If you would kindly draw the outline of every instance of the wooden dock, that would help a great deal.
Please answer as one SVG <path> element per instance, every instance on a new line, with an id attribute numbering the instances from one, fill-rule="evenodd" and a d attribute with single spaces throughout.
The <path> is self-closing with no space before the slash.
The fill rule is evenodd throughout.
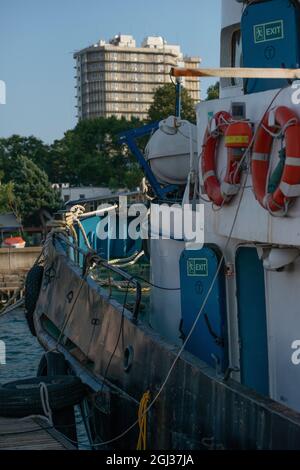
<path id="1" fill-rule="evenodd" d="M 0 450 L 75 450 L 76 448 L 72 444 L 53 428 L 49 428 L 49 426 L 43 419 L 36 417 L 32 418 L 19 419 L 9 418 L 0 418 Z"/>
<path id="2" fill-rule="evenodd" d="M 26 272 L 13 273 L 8 273 L 0 272 L 0 302 L 3 306 L 12 300 L 16 302 L 23 298 L 24 292 L 24 287 Z"/>
<path id="3" fill-rule="evenodd" d="M 27 247 L 22 249 L 18 248 L 0 248 L 0 303 L 4 306 L 13 297 L 17 294 L 16 301 L 22 298 L 24 289 L 23 289 L 25 278 L 27 273 L 33 265 L 41 252 L 41 247 Z"/>

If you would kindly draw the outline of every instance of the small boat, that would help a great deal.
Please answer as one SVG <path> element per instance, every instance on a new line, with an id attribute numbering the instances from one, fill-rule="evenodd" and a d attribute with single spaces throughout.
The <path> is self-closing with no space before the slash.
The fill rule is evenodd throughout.
<path id="1" fill-rule="evenodd" d="M 3 247 L 1 248 L 15 248 L 20 249 L 25 248 L 26 243 L 23 239 L 22 237 L 9 237 L 4 239 L 1 246 Z"/>

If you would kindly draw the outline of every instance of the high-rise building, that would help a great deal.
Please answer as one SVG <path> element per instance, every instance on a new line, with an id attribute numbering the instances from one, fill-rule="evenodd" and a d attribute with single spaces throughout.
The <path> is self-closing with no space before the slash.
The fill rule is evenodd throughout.
<path id="1" fill-rule="evenodd" d="M 197 57 L 184 57 L 178 45 L 168 45 L 162 37 L 147 37 L 140 47 L 136 47 L 136 42 L 131 35 L 118 35 L 107 43 L 103 41 L 79 51 L 74 54 L 76 65 L 77 108 L 79 119 L 86 119 L 98 117 L 123 116 L 129 119 L 133 116 L 143 119 L 147 117 L 148 110 L 153 100 L 153 94 L 158 87 L 166 83 L 170 83 L 170 68 L 174 66 L 197 68 L 201 59 Z M 200 82 L 198 78 L 189 78 L 184 80 L 183 84 L 189 92 L 195 104 L 200 100 Z"/>

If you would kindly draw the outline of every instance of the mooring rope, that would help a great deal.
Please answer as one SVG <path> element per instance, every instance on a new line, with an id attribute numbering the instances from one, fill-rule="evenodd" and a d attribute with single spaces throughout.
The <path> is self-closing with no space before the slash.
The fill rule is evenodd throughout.
<path id="1" fill-rule="evenodd" d="M 142 450 L 146 450 L 147 446 L 147 411 L 148 405 L 150 401 L 150 393 L 148 390 L 143 396 L 141 400 L 138 412 L 138 419 L 140 431 L 136 450 L 140 451 Z"/>
<path id="2" fill-rule="evenodd" d="M 48 420 L 51 426 L 53 426 L 53 421 L 52 412 L 49 401 L 49 395 L 47 385 L 43 382 L 41 382 L 40 385 L 40 395 L 42 406 L 45 416 Z"/>

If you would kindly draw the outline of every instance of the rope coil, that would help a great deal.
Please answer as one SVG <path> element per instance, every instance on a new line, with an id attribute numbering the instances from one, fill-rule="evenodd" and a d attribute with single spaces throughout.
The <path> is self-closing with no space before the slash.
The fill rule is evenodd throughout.
<path id="1" fill-rule="evenodd" d="M 138 412 L 138 423 L 140 431 L 136 450 L 140 451 L 144 450 L 144 452 L 147 448 L 147 415 L 148 405 L 150 401 L 151 398 L 149 390 L 145 392 L 140 402 L 140 404 Z"/>

